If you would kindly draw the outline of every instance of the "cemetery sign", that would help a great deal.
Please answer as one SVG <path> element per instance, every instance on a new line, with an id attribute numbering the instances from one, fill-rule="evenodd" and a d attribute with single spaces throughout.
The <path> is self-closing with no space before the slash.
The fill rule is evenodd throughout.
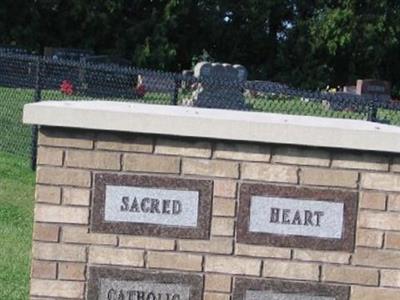
<path id="1" fill-rule="evenodd" d="M 289 187 L 254 184 L 241 184 L 240 199 L 238 238 L 238 242 L 284 247 L 293 247 L 326 250 L 353 251 L 354 246 L 354 238 L 357 202 L 357 194 L 349 191 L 313 189 L 309 188 Z"/>
<path id="2" fill-rule="evenodd" d="M 208 180 L 195 180 L 164 177 L 107 174 L 96 174 L 95 179 L 95 185 L 94 200 L 92 206 L 92 232 L 120 233 L 155 236 L 188 238 L 207 239 L 209 235 L 211 203 L 212 182 Z"/>

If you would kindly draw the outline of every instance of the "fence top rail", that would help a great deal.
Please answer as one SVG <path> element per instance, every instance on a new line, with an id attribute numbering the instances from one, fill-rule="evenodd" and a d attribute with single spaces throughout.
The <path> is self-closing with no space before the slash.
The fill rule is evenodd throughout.
<path id="1" fill-rule="evenodd" d="M 309 146 L 400 153 L 400 127 L 359 120 L 352 120 L 264 113 L 202 108 L 115 102 L 109 101 L 51 101 L 24 105 L 23 123 L 46 126 L 78 128 L 106 131 L 116 131 L 215 139 Z"/>

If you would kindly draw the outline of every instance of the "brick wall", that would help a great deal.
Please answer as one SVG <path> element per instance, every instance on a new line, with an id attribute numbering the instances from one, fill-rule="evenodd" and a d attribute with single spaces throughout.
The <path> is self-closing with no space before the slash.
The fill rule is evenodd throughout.
<path id="1" fill-rule="evenodd" d="M 39 137 L 38 161 L 31 289 L 32 299 L 38 300 L 44 297 L 84 299 L 87 286 L 87 268 L 92 265 L 109 265 L 136 268 L 175 270 L 204 275 L 204 299 L 229 300 L 233 291 L 233 282 L 236 277 L 289 279 L 291 280 L 351 285 L 351 300 L 400 299 L 400 157 L 381 153 L 260 144 L 149 136 L 124 133 L 106 133 L 90 131 L 42 128 Z M 241 182 L 252 182 L 351 190 L 360 192 L 356 237 L 355 253 L 258 246 L 236 243 L 235 238 L 237 225 L 238 189 Z M 214 184 L 211 232 L 211 240 L 192 240 L 157 238 L 141 236 L 89 233 L 90 211 L 93 177 L 96 172 L 116 172 L 130 174 L 154 174 L 174 177 L 212 179 Z"/>

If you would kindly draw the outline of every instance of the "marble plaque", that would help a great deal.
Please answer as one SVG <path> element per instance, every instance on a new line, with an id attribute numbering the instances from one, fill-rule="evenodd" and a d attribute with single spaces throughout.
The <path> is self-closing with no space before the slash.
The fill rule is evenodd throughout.
<path id="1" fill-rule="evenodd" d="M 98 267 L 89 267 L 88 299 L 109 300 L 118 300 L 122 299 L 131 300 L 201 300 L 203 285 L 203 280 L 201 276 L 192 274 L 161 272 L 151 272 L 146 270 L 136 269 L 131 270 L 127 269 Z"/>
<path id="2" fill-rule="evenodd" d="M 279 293 L 268 291 L 257 291 L 249 290 L 251 291 L 246 291 L 245 299 L 248 300 L 336 300 L 334 297 L 317 296 L 302 294 Z"/>
<path id="3" fill-rule="evenodd" d="M 349 300 L 350 287 L 315 283 L 305 283 L 281 280 L 257 279 L 235 278 L 234 295 L 232 300 Z"/>
<path id="4" fill-rule="evenodd" d="M 239 212 L 238 219 L 238 242 L 283 247 L 306 248 L 324 250 L 353 251 L 354 247 L 355 229 L 357 214 L 357 193 L 343 190 L 332 190 L 297 187 L 254 184 L 242 184 L 240 190 Z"/>
<path id="5" fill-rule="evenodd" d="M 105 221 L 143 223 L 164 225 L 188 227 L 197 227 L 199 195 L 199 191 L 190 191 L 172 190 L 156 188 L 148 188 L 106 185 L 105 208 Z"/>
<path id="6" fill-rule="evenodd" d="M 204 239 L 209 239 L 212 189 L 212 181 L 206 180 L 197 180 L 166 177 L 108 174 L 96 174 L 95 178 L 91 228 L 92 232 L 119 233 L 165 237 Z"/>
<path id="7" fill-rule="evenodd" d="M 344 204 L 335 202 L 296 199 L 292 198 L 266 197 L 254 196 L 250 198 L 250 219 L 249 232 L 261 232 L 285 235 L 292 235 L 316 237 L 340 239 L 342 237 Z"/>

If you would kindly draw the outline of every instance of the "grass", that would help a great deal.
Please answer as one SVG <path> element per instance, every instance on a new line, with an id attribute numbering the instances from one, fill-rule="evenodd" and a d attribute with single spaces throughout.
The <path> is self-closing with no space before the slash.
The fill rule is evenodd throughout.
<path id="1" fill-rule="evenodd" d="M 34 173 L 27 166 L 21 158 L 13 155 L 0 152 L 0 299 L 11 299 L 15 300 L 24 299 L 28 299 L 29 291 L 30 263 L 31 255 L 31 238 L 32 234 L 34 187 L 35 178 Z"/>

